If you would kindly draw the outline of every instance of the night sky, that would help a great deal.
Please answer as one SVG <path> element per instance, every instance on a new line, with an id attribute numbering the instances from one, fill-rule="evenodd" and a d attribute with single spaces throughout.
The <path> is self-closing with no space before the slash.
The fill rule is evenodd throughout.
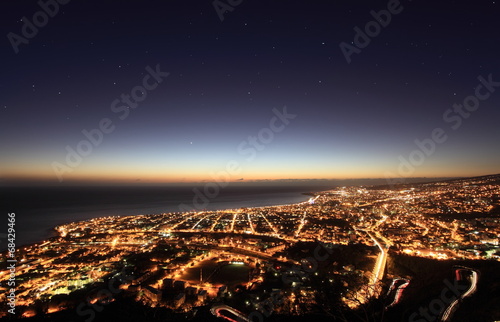
<path id="1" fill-rule="evenodd" d="M 37 1 L 3 1 L 1 5 L 2 50 L 0 93 L 0 177 L 4 183 L 27 181 L 54 182 L 185 182 L 215 180 L 211 175 L 235 167 L 228 180 L 243 181 L 292 179 L 474 176 L 500 172 L 500 62 L 500 2 L 488 1 L 390 1 L 219 1 L 219 7 L 230 6 L 221 19 L 212 1 L 60 1 L 58 12 L 45 20 Z M 385 27 L 375 24 L 371 11 L 387 10 L 388 5 L 395 13 L 380 18 Z M 100 128 L 103 124 L 108 133 L 93 136 L 96 144 L 90 143 L 82 132 Z M 355 26 L 364 31 L 369 23 L 373 37 L 355 39 Z M 67 160 L 68 148 L 85 152 L 79 161 Z M 135 104 L 119 103 L 123 94 L 144 98 Z M 23 36 L 23 25 L 33 23 L 34 14 L 38 22 L 36 35 L 26 27 Z M 347 58 L 341 48 L 355 49 Z M 140 92 L 146 76 L 146 85 L 153 89 Z M 420 139 L 424 148 L 419 148 L 415 141 Z"/>

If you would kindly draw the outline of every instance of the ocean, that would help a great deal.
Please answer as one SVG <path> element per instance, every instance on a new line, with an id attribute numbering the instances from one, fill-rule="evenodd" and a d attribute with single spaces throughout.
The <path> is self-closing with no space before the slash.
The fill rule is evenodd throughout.
<path id="1" fill-rule="evenodd" d="M 179 212 L 179 204 L 185 204 L 188 208 L 197 209 L 193 205 L 194 192 L 193 187 L 183 186 L 156 187 L 146 186 L 122 187 L 114 186 L 102 187 L 73 187 L 51 186 L 47 187 L 22 187 L 0 188 L 0 192 L 7 207 L 4 211 L 3 219 L 0 225 L 1 250 L 6 250 L 7 213 L 15 212 L 16 246 L 35 243 L 55 235 L 54 227 L 61 224 L 106 216 L 119 216 Z M 198 200 L 208 210 L 290 204 L 304 201 L 311 197 L 302 193 L 326 190 L 326 186 L 254 186 L 230 185 L 221 189 L 218 195 L 208 199 L 208 203 Z M 203 191 L 203 186 L 199 186 L 199 191 Z"/>

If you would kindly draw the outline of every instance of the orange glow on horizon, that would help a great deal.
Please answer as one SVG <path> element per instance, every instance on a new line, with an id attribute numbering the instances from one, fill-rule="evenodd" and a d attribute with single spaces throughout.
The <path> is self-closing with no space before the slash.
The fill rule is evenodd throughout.
<path id="1" fill-rule="evenodd" d="M 253 182 L 280 181 L 284 182 L 298 180 L 332 180 L 386 178 L 385 174 L 388 172 L 392 174 L 392 178 L 410 178 L 425 177 L 429 178 L 450 177 L 470 177 L 500 173 L 499 169 L 494 166 L 486 166 L 482 168 L 472 167 L 462 168 L 461 164 L 444 165 L 440 164 L 426 165 L 419 167 L 409 176 L 398 175 L 398 168 L 394 166 L 392 168 L 379 165 L 372 167 L 362 167 L 358 165 L 332 166 L 330 169 L 324 166 L 317 166 L 295 165 L 291 162 L 287 164 L 274 164 L 270 166 L 253 163 L 245 163 L 237 164 L 241 171 L 228 174 L 227 165 L 222 164 L 215 167 L 193 167 L 177 164 L 170 167 L 148 166 L 127 164 L 109 165 L 92 165 L 84 164 L 63 174 L 63 182 L 96 182 L 124 184 L 143 183 L 159 184 L 164 183 L 179 183 L 228 182 Z M 38 165 L 27 168 L 22 165 L 17 165 L 8 164 L 2 181 L 37 182 L 45 182 L 58 183 L 59 181 L 53 169 L 47 165 Z"/>

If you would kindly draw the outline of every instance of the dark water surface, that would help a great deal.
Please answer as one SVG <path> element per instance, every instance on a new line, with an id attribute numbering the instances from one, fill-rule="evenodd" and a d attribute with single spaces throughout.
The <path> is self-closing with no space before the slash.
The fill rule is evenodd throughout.
<path id="1" fill-rule="evenodd" d="M 16 212 L 16 245 L 38 242 L 52 235 L 54 227 L 60 224 L 111 215 L 128 215 L 153 214 L 179 211 L 179 205 L 183 204 L 188 207 L 194 209 L 193 202 L 195 195 L 193 188 L 184 186 L 178 187 L 104 187 L 24 187 L 0 188 L 1 197 L 6 204 L 3 217 L 4 224 L 0 223 L 0 233 L 6 233 L 7 227 L 7 212 Z M 216 197 L 210 198 L 208 204 L 198 199 L 196 200 L 209 210 L 297 203 L 309 199 L 303 192 L 308 192 L 326 190 L 326 187 L 303 186 L 272 186 L 258 187 L 234 186 L 230 185 L 222 189 Z M 6 248 L 5 238 L 0 245 L 2 250 Z M 199 191 L 203 191 L 203 186 L 199 186 Z"/>

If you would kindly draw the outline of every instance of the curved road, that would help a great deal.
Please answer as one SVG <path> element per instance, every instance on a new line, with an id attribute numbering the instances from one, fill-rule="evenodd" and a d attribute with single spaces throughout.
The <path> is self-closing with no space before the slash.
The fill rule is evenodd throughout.
<path id="1" fill-rule="evenodd" d="M 444 312 L 441 318 L 441 322 L 448 322 L 458 306 L 459 303 L 465 298 L 473 294 L 477 289 L 477 284 L 479 276 L 479 271 L 471 268 L 458 266 L 455 270 L 456 278 L 458 280 L 462 280 L 462 273 L 465 272 L 470 274 L 468 278 L 470 282 L 470 288 L 466 291 L 460 296 L 452 302 Z"/>
<path id="2" fill-rule="evenodd" d="M 394 278 L 392 283 L 387 293 L 387 297 L 388 296 L 392 293 L 394 293 L 394 297 L 392 302 L 384 308 L 387 309 L 397 304 L 400 300 L 403 292 L 405 288 L 409 285 L 410 281 L 410 280 L 403 278 Z"/>
<path id="3" fill-rule="evenodd" d="M 248 322 L 250 321 L 247 316 L 246 316 L 241 312 L 227 305 L 221 304 L 217 305 L 214 305 L 210 310 L 212 314 L 218 317 L 223 318 L 231 322 L 242 322 L 240 321 Z M 221 311 L 226 311 L 231 313 L 238 319 L 236 320 L 228 316 L 221 313 Z"/>

